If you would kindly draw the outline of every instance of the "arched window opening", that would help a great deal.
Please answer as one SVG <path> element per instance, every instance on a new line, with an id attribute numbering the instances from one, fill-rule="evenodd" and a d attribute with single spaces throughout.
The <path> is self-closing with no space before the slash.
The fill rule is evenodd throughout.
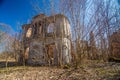
<path id="1" fill-rule="evenodd" d="M 54 23 L 50 23 L 48 26 L 47 31 L 47 33 L 53 33 L 54 31 Z"/>
<path id="2" fill-rule="evenodd" d="M 26 37 L 29 37 L 27 38 L 31 37 L 32 33 L 32 28 L 28 28 L 26 35 Z"/>
<path id="3" fill-rule="evenodd" d="M 39 26 L 39 34 L 43 33 L 42 32 L 42 25 L 40 21 Z"/>
<path id="4" fill-rule="evenodd" d="M 35 36 L 37 33 L 37 24 L 35 22 L 34 31 Z"/>

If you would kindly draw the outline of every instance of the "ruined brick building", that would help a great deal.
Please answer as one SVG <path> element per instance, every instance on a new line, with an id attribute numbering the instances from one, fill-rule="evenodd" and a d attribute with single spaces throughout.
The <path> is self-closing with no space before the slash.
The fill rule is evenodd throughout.
<path id="1" fill-rule="evenodd" d="M 110 37 L 110 41 L 111 47 L 110 45 L 111 53 L 112 58 L 113 57 L 120 58 L 120 29 L 118 30 L 111 35 Z"/>
<path id="2" fill-rule="evenodd" d="M 71 36 L 70 25 L 68 19 L 68 18 L 63 15 L 59 14 L 52 16 L 46 16 L 43 14 L 41 14 L 34 17 L 33 18 L 30 24 L 26 24 L 22 26 L 23 32 L 23 38 L 22 40 L 24 49 L 23 54 L 24 60 L 25 58 L 26 63 L 31 64 L 38 64 L 42 65 L 47 64 L 52 64 L 56 65 L 63 64 L 69 64 L 71 61 Z"/>

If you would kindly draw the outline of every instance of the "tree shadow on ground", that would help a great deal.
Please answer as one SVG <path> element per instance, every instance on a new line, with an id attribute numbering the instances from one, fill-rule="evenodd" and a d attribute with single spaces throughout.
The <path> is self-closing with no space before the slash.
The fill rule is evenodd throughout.
<path id="1" fill-rule="evenodd" d="M 0 61 L 0 68 L 10 67 L 17 66 L 18 66 L 17 62 L 13 61 L 14 62 L 11 61 L 6 63 L 6 61 Z"/>
<path id="2" fill-rule="evenodd" d="M 48 65 L 40 64 L 42 65 L 38 64 L 26 64 L 24 65 L 24 64 L 13 61 L 10 61 L 6 63 L 6 61 L 0 61 L 0 68 L 11 67 L 20 66 L 25 66 L 38 67 L 46 66 L 49 67 L 49 65 Z M 51 67 L 53 67 L 52 65 Z"/>

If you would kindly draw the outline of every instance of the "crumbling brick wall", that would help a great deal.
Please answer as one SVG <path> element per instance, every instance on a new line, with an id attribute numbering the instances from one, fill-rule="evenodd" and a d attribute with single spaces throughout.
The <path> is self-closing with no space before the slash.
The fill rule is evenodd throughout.
<path id="1" fill-rule="evenodd" d="M 71 61 L 71 56 L 70 52 L 71 47 L 70 42 L 71 44 L 70 40 L 71 38 L 70 25 L 68 19 L 63 15 L 59 14 L 52 16 L 48 16 L 50 17 L 43 15 L 45 14 L 42 14 L 38 15 L 34 17 L 33 18 L 31 23 L 29 24 L 24 25 L 23 28 L 23 39 L 22 39 L 24 47 L 24 55 L 28 55 L 27 60 L 28 63 L 31 64 L 48 64 L 48 54 L 47 54 L 49 50 L 47 50 L 46 45 L 50 45 L 54 43 L 55 48 L 53 52 L 54 52 L 53 54 L 54 58 L 54 62 L 57 66 L 58 65 L 62 62 L 62 64 L 69 64 Z M 29 48 L 29 52 L 28 49 L 26 52 L 26 48 L 27 49 Z"/>

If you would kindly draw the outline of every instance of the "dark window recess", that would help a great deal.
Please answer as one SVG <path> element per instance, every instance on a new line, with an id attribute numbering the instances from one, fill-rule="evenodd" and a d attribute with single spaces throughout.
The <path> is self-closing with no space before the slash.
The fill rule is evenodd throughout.
<path id="1" fill-rule="evenodd" d="M 42 25 L 40 21 L 39 23 L 39 34 L 43 33 L 42 32 Z"/>
<path id="2" fill-rule="evenodd" d="M 37 24 L 35 24 L 34 31 L 35 36 L 37 33 Z"/>
<path id="3" fill-rule="evenodd" d="M 41 26 L 41 22 L 39 22 L 39 26 Z"/>

